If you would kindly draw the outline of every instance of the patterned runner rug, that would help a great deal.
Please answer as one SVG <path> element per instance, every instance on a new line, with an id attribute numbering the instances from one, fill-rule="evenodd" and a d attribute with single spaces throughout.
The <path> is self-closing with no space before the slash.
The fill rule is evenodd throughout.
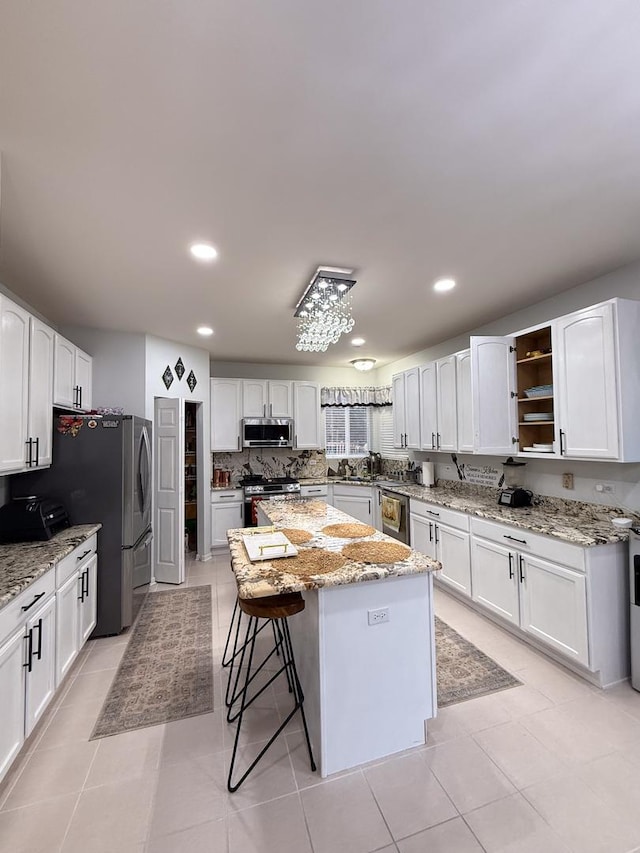
<path id="1" fill-rule="evenodd" d="M 91 740 L 210 712 L 213 708 L 213 670 L 211 590 L 208 585 L 148 594 L 133 629 L 131 637 L 91 736 Z"/>
<path id="2" fill-rule="evenodd" d="M 518 685 L 522 683 L 492 659 L 436 616 L 436 648 L 437 702 L 439 708 Z"/>

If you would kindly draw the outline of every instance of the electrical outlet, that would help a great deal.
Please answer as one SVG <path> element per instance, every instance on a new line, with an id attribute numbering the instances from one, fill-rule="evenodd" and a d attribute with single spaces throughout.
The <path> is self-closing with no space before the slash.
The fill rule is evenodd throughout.
<path id="1" fill-rule="evenodd" d="M 389 622 L 389 608 L 387 607 L 372 610 L 368 610 L 368 625 L 374 625 Z"/>
<path id="2" fill-rule="evenodd" d="M 573 473 L 567 472 L 562 474 L 562 484 L 563 488 L 571 490 L 574 489 L 574 477 Z"/>
<path id="3" fill-rule="evenodd" d="M 615 494 L 615 485 L 611 483 L 597 483 L 594 488 L 596 492 L 603 494 L 604 493 L 611 494 Z"/>

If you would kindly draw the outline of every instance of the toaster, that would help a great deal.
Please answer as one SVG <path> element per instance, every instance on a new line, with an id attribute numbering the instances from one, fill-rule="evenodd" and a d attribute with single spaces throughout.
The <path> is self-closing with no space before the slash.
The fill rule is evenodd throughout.
<path id="1" fill-rule="evenodd" d="M 42 541 L 50 540 L 55 534 L 64 529 L 70 527 L 69 517 L 64 507 L 57 501 L 44 497 L 29 496 L 14 499 L 0 508 L 0 543 Z"/>

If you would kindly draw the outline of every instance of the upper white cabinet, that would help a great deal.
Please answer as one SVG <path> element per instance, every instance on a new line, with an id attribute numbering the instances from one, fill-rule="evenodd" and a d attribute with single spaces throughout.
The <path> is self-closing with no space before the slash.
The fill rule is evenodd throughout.
<path id="1" fill-rule="evenodd" d="M 501 337 L 471 337 L 471 369 L 473 436 L 473 449 L 475 453 L 498 455 L 511 454 L 515 449 L 514 444 L 516 440 L 514 399 L 515 377 L 514 339 Z"/>
<path id="2" fill-rule="evenodd" d="M 242 394 L 242 380 L 236 379 L 213 379 L 211 381 L 211 451 L 241 451 L 241 433 L 240 429 Z"/>
<path id="3" fill-rule="evenodd" d="M 32 316 L 30 322 L 29 370 L 28 436 L 35 445 L 30 447 L 32 467 L 51 465 L 52 455 L 53 405 L 53 380 L 54 342 L 55 334 L 51 328 Z"/>
<path id="4" fill-rule="evenodd" d="M 456 385 L 456 356 L 453 355 L 420 367 L 420 415 L 421 449 L 428 450 L 456 451 L 457 446 L 457 408 Z"/>
<path id="5" fill-rule="evenodd" d="M 457 448 L 459 452 L 473 452 L 472 392 L 471 387 L 471 352 L 469 348 L 456 354 L 456 379 L 457 421 Z"/>
<path id="6" fill-rule="evenodd" d="M 84 411 L 92 408 L 92 358 L 60 335 L 56 334 L 54 348 L 54 406 Z"/>
<path id="7" fill-rule="evenodd" d="M 289 418 L 293 417 L 293 405 L 292 382 L 284 380 L 242 380 L 242 410 L 244 418 L 255 417 Z"/>
<path id="8" fill-rule="evenodd" d="M 394 447 L 409 449 L 420 449 L 420 368 L 417 367 L 392 376 Z"/>
<path id="9" fill-rule="evenodd" d="M 324 447 L 324 440 L 320 401 L 320 387 L 318 383 L 300 381 L 292 382 L 293 388 L 293 411 L 295 436 L 294 445 L 296 449 L 318 449 Z"/>

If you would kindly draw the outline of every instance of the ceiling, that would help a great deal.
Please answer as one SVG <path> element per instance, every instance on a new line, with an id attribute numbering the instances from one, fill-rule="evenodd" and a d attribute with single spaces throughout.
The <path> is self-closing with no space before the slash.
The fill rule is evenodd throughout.
<path id="1" fill-rule="evenodd" d="M 0 9 L 0 149 L 2 153 L 0 280 L 54 322 L 145 332 L 210 349 L 215 360 L 341 365 L 361 353 L 389 362 L 637 259 L 640 215 L 640 6 L 636 0 L 486 0 L 366 0 L 208 0 L 3 0 Z M 358 354 L 344 339 L 323 355 L 296 352 L 293 310 L 313 270 L 320 264 L 356 267 L 358 283 L 353 290 L 354 332 L 368 341 Z M 210 240 L 221 252 L 215 265 L 192 261 L 187 246 L 196 239 Z M 442 275 L 455 276 L 459 286 L 449 294 L 434 294 L 431 283 Z M 216 331 L 208 342 L 195 335 L 195 327 L 207 321 Z"/>

